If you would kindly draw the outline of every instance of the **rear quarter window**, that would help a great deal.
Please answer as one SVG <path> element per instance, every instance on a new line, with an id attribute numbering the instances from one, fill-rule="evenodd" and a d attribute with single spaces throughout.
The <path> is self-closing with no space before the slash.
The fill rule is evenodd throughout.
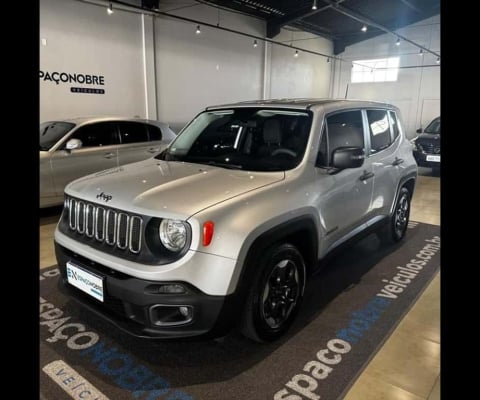
<path id="1" fill-rule="evenodd" d="M 400 133 L 397 117 L 395 112 L 391 111 L 389 111 L 389 119 L 393 134 L 393 140 L 395 141 L 397 137 L 398 137 Z"/>

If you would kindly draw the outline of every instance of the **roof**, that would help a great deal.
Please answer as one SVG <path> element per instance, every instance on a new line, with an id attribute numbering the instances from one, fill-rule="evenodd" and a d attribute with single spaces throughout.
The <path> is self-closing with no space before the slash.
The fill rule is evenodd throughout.
<path id="1" fill-rule="evenodd" d="M 164 125 L 162 124 L 169 125 L 159 121 L 134 117 L 115 116 L 109 115 L 99 115 L 95 116 L 87 116 L 67 118 L 57 119 L 62 121 L 72 123 L 76 125 L 79 125 L 87 123 L 106 121 L 128 121 L 145 122 L 157 125 Z"/>
<path id="2" fill-rule="evenodd" d="M 380 102 L 362 100 L 344 99 L 309 98 L 293 98 L 291 99 L 276 99 L 260 100 L 248 101 L 212 106 L 205 108 L 208 110 L 232 107 L 248 107 L 263 106 L 285 108 L 289 108 L 308 109 L 314 106 L 325 106 L 329 105 L 332 106 L 336 105 L 350 107 L 364 107 L 386 106 L 395 108 L 391 104 Z"/>

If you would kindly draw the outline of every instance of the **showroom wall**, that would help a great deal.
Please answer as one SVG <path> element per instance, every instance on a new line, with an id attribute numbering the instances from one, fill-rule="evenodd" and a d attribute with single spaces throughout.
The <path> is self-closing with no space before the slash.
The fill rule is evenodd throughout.
<path id="1" fill-rule="evenodd" d="M 270 92 L 268 97 L 273 98 L 291 98 L 296 97 L 305 98 L 309 97 L 320 98 L 329 97 L 330 84 L 330 80 L 332 69 L 332 63 L 327 63 L 327 58 L 299 51 L 298 57 L 294 57 L 295 50 L 285 47 L 273 45 L 271 53 L 271 73 Z M 292 43 L 294 46 L 324 54 L 331 55 L 333 51 L 333 43 L 329 40 L 304 32 L 291 30 L 282 28 L 282 32 L 274 39 L 288 44 Z"/>
<path id="2" fill-rule="evenodd" d="M 402 113 L 408 137 L 413 137 L 417 128 L 424 127 L 435 117 L 440 115 L 440 65 L 436 63 L 436 57 L 428 52 L 420 57 L 418 48 L 402 40 L 399 46 L 396 45 L 396 36 L 385 34 L 348 47 L 339 55 L 345 62 L 336 61 L 333 81 L 332 96 L 344 98 L 348 87 L 348 98 L 376 100 L 389 102 L 399 107 Z M 355 60 L 363 60 L 392 57 L 400 56 L 400 67 L 397 82 L 351 83 L 351 62 Z M 399 34 L 440 54 L 440 17 L 436 16 L 398 30 Z"/>
<path id="3" fill-rule="evenodd" d="M 301 52 L 296 59 L 291 49 L 258 41 L 258 47 L 253 47 L 253 39 L 201 25 L 201 35 L 195 35 L 196 24 L 161 16 L 154 17 L 118 9 L 110 17 L 106 12 L 105 4 L 94 0 L 87 2 L 76 0 L 40 0 L 40 68 L 44 75 L 40 80 L 40 120 L 80 115 L 112 114 L 156 118 L 167 122 L 177 131 L 198 112 L 207 105 L 263 98 L 286 97 L 328 97 L 331 77 L 331 65 L 322 57 Z M 180 3 L 173 1 L 162 1 L 164 11 L 208 23 L 216 24 L 261 37 L 265 36 L 265 22 L 255 18 L 206 6 L 192 0 L 185 0 Z M 274 39 L 330 55 L 333 45 L 328 40 L 298 31 L 284 30 Z M 46 79 L 45 72 L 104 76 L 104 85 L 91 85 L 65 82 Z M 71 86 L 83 88 L 99 88 L 105 90 L 104 94 L 70 92 Z"/>
<path id="4" fill-rule="evenodd" d="M 259 41 L 257 47 L 253 48 L 253 39 L 213 28 L 201 25 L 201 34 L 195 34 L 197 24 L 160 16 L 155 19 L 156 64 L 158 103 L 158 119 L 169 121 L 173 128 L 178 130 L 201 110 L 210 105 L 262 98 L 264 63 L 264 43 Z M 184 9 L 172 13 L 188 18 L 216 25 L 218 21 L 221 26 L 258 36 L 264 36 L 265 22 L 236 13 L 220 10 L 200 4 L 194 7 Z"/>
<path id="5" fill-rule="evenodd" d="M 86 115 L 110 114 L 132 116 L 136 115 L 145 116 L 145 105 L 144 70 L 142 38 L 142 19 L 140 14 L 117 12 L 111 16 L 107 15 L 105 7 L 94 6 L 74 0 L 40 0 L 40 69 L 44 75 L 40 80 L 40 111 L 41 121 L 52 119 Z M 71 92 L 71 87 L 87 89 L 103 89 L 105 94 Z M 103 84 L 87 84 L 88 76 L 103 77 Z"/>

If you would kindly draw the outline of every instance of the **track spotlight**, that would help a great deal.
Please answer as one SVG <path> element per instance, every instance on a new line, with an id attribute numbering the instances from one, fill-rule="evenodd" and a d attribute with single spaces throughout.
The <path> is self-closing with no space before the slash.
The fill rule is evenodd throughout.
<path id="1" fill-rule="evenodd" d="M 312 10 L 317 10 L 317 0 L 315 0 L 313 1 Z"/>
<path id="2" fill-rule="evenodd" d="M 367 31 L 367 27 L 368 26 L 364 25 L 363 26 L 361 29 L 362 32 L 366 32 Z"/>
<path id="3" fill-rule="evenodd" d="M 420 49 L 419 54 L 421 56 L 425 55 L 424 54 L 423 49 Z"/>
<path id="4" fill-rule="evenodd" d="M 194 32 L 198 35 L 202 33 L 201 32 L 200 25 L 197 25 L 196 32 Z"/>
<path id="5" fill-rule="evenodd" d="M 398 46 L 400 45 L 400 38 L 397 38 L 397 40 L 395 44 Z"/>
<path id="6" fill-rule="evenodd" d="M 299 54 L 298 50 L 296 50 L 294 56 L 296 59 L 299 55 Z"/>
<path id="7" fill-rule="evenodd" d="M 107 14 L 110 15 L 114 13 L 113 8 L 112 2 L 110 1 L 108 6 L 107 9 Z"/>
<path id="8" fill-rule="evenodd" d="M 327 63 L 330 63 L 330 59 L 331 58 L 327 57 Z"/>
<path id="9" fill-rule="evenodd" d="M 254 48 L 257 48 L 258 47 L 258 43 L 257 40 L 254 40 L 253 45 Z"/>
<path id="10" fill-rule="evenodd" d="M 437 57 L 436 62 L 438 64 L 440 64 L 440 57 Z"/>

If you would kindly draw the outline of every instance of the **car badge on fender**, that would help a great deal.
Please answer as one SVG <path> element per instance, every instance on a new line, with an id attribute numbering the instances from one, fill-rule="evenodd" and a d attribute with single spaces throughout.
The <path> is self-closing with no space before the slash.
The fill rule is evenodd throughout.
<path id="1" fill-rule="evenodd" d="M 112 198 L 113 196 L 109 194 L 107 194 L 103 192 L 102 192 L 96 196 L 97 199 L 101 199 L 105 201 L 105 202 L 109 202 Z"/>

